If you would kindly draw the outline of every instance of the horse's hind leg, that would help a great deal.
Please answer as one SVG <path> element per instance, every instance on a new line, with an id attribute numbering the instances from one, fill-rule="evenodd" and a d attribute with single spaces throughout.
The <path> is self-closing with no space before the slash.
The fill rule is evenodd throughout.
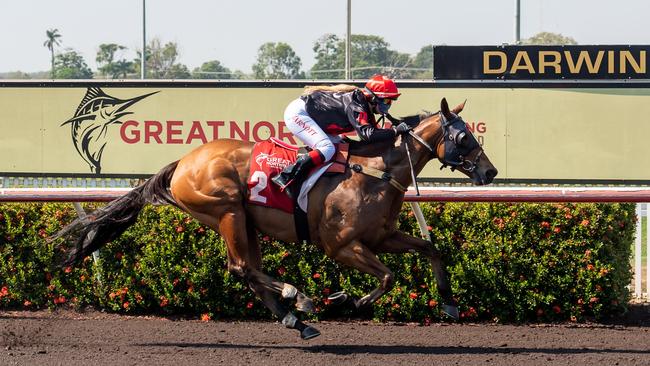
<path id="1" fill-rule="evenodd" d="M 253 279 L 259 281 L 259 285 L 290 301 L 295 301 L 295 306 L 298 311 L 310 313 L 315 311 L 313 300 L 301 292 L 293 285 L 279 281 L 261 271 L 261 266 L 262 260 L 261 251 L 258 240 L 258 235 L 254 226 L 249 221 L 247 224 L 247 234 L 249 246 L 250 263 L 253 268 L 257 269 L 260 273 Z"/>
<path id="2" fill-rule="evenodd" d="M 442 310 L 448 315 L 454 319 L 458 319 L 458 315 L 457 303 L 453 298 L 449 280 L 449 276 L 444 264 L 442 261 L 440 252 L 434 246 L 431 242 L 408 235 L 398 231 L 388 238 L 374 249 L 379 253 L 404 253 L 416 251 L 429 258 L 433 268 L 436 280 L 438 290 L 443 300 Z"/>
<path id="3" fill-rule="evenodd" d="M 336 261 L 347 265 L 365 273 L 370 274 L 377 278 L 380 282 L 380 286 L 375 289 L 365 296 L 360 299 L 354 301 L 354 305 L 359 308 L 373 303 L 387 291 L 391 289 L 393 284 L 394 275 L 376 256 L 373 252 L 359 241 L 354 240 L 349 244 L 343 247 L 332 256 Z M 347 294 L 340 292 L 331 295 L 330 298 L 334 303 L 340 303 L 345 302 L 349 298 Z"/>
<path id="4" fill-rule="evenodd" d="M 242 206 L 229 205 L 227 210 L 220 209 L 219 215 L 212 215 L 199 212 L 190 212 L 193 216 L 220 233 L 227 245 L 229 271 L 242 277 L 246 280 L 249 286 L 268 308 L 280 319 L 286 327 L 299 330 L 303 339 L 311 339 L 321 334 L 318 330 L 301 322 L 281 303 L 278 295 L 286 286 L 283 282 L 274 280 L 269 276 L 261 272 L 261 253 L 256 234 L 249 237 L 250 228 L 247 224 L 245 212 Z"/>

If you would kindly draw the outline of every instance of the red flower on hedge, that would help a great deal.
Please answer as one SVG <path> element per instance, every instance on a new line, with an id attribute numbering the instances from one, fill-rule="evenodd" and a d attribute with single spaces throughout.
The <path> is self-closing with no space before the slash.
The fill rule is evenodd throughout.
<path id="1" fill-rule="evenodd" d="M 165 307 L 169 304 L 169 300 L 164 296 L 160 296 L 160 305 L 161 307 Z"/>
<path id="2" fill-rule="evenodd" d="M 501 230 L 502 229 L 505 227 L 504 220 L 501 218 L 494 218 L 493 220 L 493 224 L 499 229 Z"/>
<path id="3" fill-rule="evenodd" d="M 209 313 L 205 313 L 201 315 L 201 321 L 207 322 L 211 320 L 211 317 Z"/>
<path id="4" fill-rule="evenodd" d="M 544 228 L 548 228 L 550 227 L 550 223 L 546 221 L 542 221 L 540 224 L 541 227 Z"/>
<path id="5" fill-rule="evenodd" d="M 279 275 L 284 275 L 282 274 L 286 273 L 286 269 L 283 267 L 279 267 L 277 271 Z"/>
<path id="6" fill-rule="evenodd" d="M 123 304 L 123 308 L 125 309 L 128 309 L 130 305 L 131 304 L 127 301 L 126 300 Z"/>
<path id="7" fill-rule="evenodd" d="M 176 232 L 178 233 L 182 233 L 184 231 L 184 227 L 180 225 L 176 227 Z"/>
<path id="8" fill-rule="evenodd" d="M 66 268 L 65 266 L 64 272 L 66 273 L 70 273 L 72 272 L 72 268 L 71 266 L 67 266 Z"/>
<path id="9" fill-rule="evenodd" d="M 432 308 L 437 306 L 438 302 L 436 300 L 432 299 L 430 301 L 429 299 L 428 306 Z"/>
<path id="10" fill-rule="evenodd" d="M 321 275 L 318 273 L 314 273 L 312 277 L 315 279 L 320 279 Z"/>
<path id="11" fill-rule="evenodd" d="M 4 297 L 9 295 L 8 287 L 7 286 L 3 286 L 0 290 L 0 298 Z"/>
<path id="12" fill-rule="evenodd" d="M 254 305 L 255 304 L 251 301 L 249 301 L 246 306 L 247 309 L 252 309 Z"/>
<path id="13" fill-rule="evenodd" d="M 66 302 L 66 300 L 64 296 L 57 296 L 59 297 L 55 297 L 53 301 L 55 305 L 56 304 L 62 304 Z"/>
<path id="14" fill-rule="evenodd" d="M 586 219 L 585 219 L 581 221 L 580 225 L 584 227 L 588 226 L 590 223 L 590 221 Z"/>
<path id="15" fill-rule="evenodd" d="M 30 307 L 32 304 L 32 302 L 28 300 L 25 300 L 23 304 L 25 308 L 26 307 Z"/>
<path id="16" fill-rule="evenodd" d="M 415 292 L 411 292 L 409 295 L 410 298 L 412 299 L 416 299 L 418 296 L 419 295 Z"/>
<path id="17" fill-rule="evenodd" d="M 552 309 L 556 314 L 560 314 L 562 311 L 561 307 L 557 305 L 554 305 L 552 308 Z"/>

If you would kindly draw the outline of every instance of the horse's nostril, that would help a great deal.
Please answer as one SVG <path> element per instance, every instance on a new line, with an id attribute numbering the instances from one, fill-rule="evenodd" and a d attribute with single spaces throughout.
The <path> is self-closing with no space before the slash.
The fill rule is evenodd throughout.
<path id="1" fill-rule="evenodd" d="M 495 169 L 488 169 L 485 174 L 488 181 L 491 182 L 498 173 L 499 172 Z"/>

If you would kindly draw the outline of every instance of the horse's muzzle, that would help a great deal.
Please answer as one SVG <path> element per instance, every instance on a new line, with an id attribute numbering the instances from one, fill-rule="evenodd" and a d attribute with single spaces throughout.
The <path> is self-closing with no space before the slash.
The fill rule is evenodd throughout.
<path id="1" fill-rule="evenodd" d="M 483 172 L 480 171 L 480 169 L 475 170 L 473 176 L 473 181 L 475 185 L 486 185 L 492 183 L 492 182 L 497 175 L 499 171 L 495 168 L 489 168 Z"/>

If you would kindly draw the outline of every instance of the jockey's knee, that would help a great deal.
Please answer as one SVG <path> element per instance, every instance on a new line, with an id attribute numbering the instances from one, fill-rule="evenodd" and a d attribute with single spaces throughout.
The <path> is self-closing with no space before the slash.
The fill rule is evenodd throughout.
<path id="1" fill-rule="evenodd" d="M 326 162 L 330 161 L 333 157 L 336 151 L 335 144 L 334 146 L 333 142 L 328 139 L 321 141 L 314 146 L 314 149 L 319 150 L 323 157 L 323 161 Z"/>

